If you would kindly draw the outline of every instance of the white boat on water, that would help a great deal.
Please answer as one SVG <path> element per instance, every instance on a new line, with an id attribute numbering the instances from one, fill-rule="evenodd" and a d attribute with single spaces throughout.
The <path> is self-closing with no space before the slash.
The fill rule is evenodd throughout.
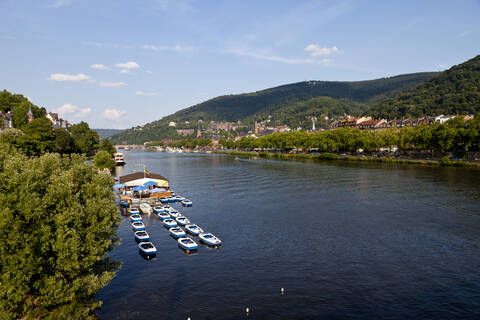
<path id="1" fill-rule="evenodd" d="M 175 211 L 170 211 L 169 214 L 172 218 L 176 218 L 182 215 L 177 211 L 173 210 Z"/>
<path id="2" fill-rule="evenodd" d="M 178 244 L 179 242 L 180 247 L 188 251 L 198 249 L 198 245 L 191 239 L 187 237 L 183 237 L 183 238 L 178 239 Z"/>
<path id="3" fill-rule="evenodd" d="M 125 163 L 124 158 L 124 154 L 122 153 L 116 153 L 114 156 L 115 161 L 115 165 L 119 166 L 123 166 Z"/>
<path id="4" fill-rule="evenodd" d="M 166 209 L 162 206 L 154 206 L 153 209 L 154 213 L 158 213 L 157 214 L 161 212 L 165 212 L 168 210 Z"/>
<path id="5" fill-rule="evenodd" d="M 182 201 L 181 200 L 181 204 L 185 207 L 191 207 L 193 205 L 192 201 L 191 201 L 187 199 L 186 199 Z"/>
<path id="6" fill-rule="evenodd" d="M 180 217 L 176 217 L 176 219 L 175 219 L 179 225 L 184 226 L 185 226 L 185 225 L 190 223 L 190 220 L 187 218 L 183 216 L 178 216 Z"/>
<path id="7" fill-rule="evenodd" d="M 163 220 L 163 222 L 164 226 L 168 228 L 177 227 L 177 224 L 175 220 L 171 219 L 167 219 Z"/>
<path id="8" fill-rule="evenodd" d="M 134 222 L 142 221 L 142 218 L 140 214 L 134 214 L 130 215 L 130 219 L 133 223 Z"/>
<path id="9" fill-rule="evenodd" d="M 201 233 L 205 232 L 200 227 L 195 224 L 189 224 L 185 226 L 186 231 L 191 234 L 197 236 Z"/>
<path id="10" fill-rule="evenodd" d="M 157 250 L 154 245 L 150 242 L 142 242 L 138 245 L 140 253 L 149 258 L 156 255 L 157 251 Z"/>
<path id="11" fill-rule="evenodd" d="M 147 232 L 145 231 L 136 231 L 135 234 L 135 238 L 137 241 L 138 242 L 144 242 L 149 241 L 149 236 Z"/>
<path id="12" fill-rule="evenodd" d="M 130 215 L 134 214 L 138 214 L 141 212 L 136 208 L 130 207 L 128 210 L 128 211 Z"/>
<path id="13" fill-rule="evenodd" d="M 172 199 L 172 201 L 179 202 L 184 201 L 182 200 L 186 200 L 187 199 L 181 196 L 175 195 L 177 196 L 173 196 Z"/>
<path id="14" fill-rule="evenodd" d="M 153 212 L 153 210 L 151 206 L 146 202 L 141 202 L 139 206 L 141 211 L 146 214 L 149 214 Z"/>
<path id="15" fill-rule="evenodd" d="M 186 235 L 182 228 L 178 227 L 172 227 L 174 228 L 170 228 L 169 231 L 172 236 L 176 238 L 185 237 Z"/>
<path id="16" fill-rule="evenodd" d="M 158 215 L 159 219 L 163 220 L 171 218 L 170 217 L 170 215 L 166 212 L 159 212 L 158 214 L 157 212 L 157 217 Z"/>
<path id="17" fill-rule="evenodd" d="M 133 222 L 132 224 L 132 228 L 136 231 L 140 231 L 145 230 L 145 225 L 140 221 L 136 221 L 138 222 Z"/>
<path id="18" fill-rule="evenodd" d="M 199 236 L 200 240 L 209 245 L 215 246 L 219 246 L 221 244 L 221 240 L 212 234 L 210 233 L 201 233 Z"/>

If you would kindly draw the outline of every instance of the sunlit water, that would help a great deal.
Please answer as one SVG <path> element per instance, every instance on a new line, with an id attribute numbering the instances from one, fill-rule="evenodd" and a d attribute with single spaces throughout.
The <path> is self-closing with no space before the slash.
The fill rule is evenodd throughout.
<path id="1" fill-rule="evenodd" d="M 454 319 L 480 319 L 480 171 L 475 169 L 439 168 L 388 165 L 296 162 L 243 158 L 221 155 L 175 154 L 140 152 L 126 152 L 126 166 L 119 174 L 126 174 L 145 165 L 150 172 L 162 174 L 169 179 L 172 189 L 194 201 L 191 208 L 178 207 L 180 212 L 205 230 L 218 236 L 224 243 L 218 251 L 201 245 L 196 255 L 185 255 L 156 216 L 144 216 L 146 227 L 159 253 L 155 259 L 148 261 L 140 256 L 128 219 L 124 217 L 118 232 L 123 242 L 111 254 L 113 258 L 123 261 L 122 269 L 114 280 L 97 295 L 104 304 L 97 314 L 103 319 L 269 319 Z M 244 313 L 247 306 L 251 310 L 248 316 Z"/>

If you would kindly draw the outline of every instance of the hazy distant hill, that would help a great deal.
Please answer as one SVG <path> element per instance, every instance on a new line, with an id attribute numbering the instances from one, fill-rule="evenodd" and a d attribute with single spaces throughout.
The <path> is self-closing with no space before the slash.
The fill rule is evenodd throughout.
<path id="1" fill-rule="evenodd" d="M 177 127 L 187 127 L 196 128 L 198 119 L 202 119 L 207 124 L 210 120 L 221 121 L 235 121 L 239 120 L 250 125 L 256 119 L 269 114 L 274 115 L 274 120 L 278 124 L 301 125 L 309 121 L 308 117 L 312 115 L 321 117 L 347 114 L 358 114 L 368 109 L 371 104 L 375 104 L 406 90 L 411 89 L 427 81 L 438 73 L 417 73 L 373 80 L 350 82 L 328 81 L 307 81 L 285 85 L 251 93 L 232 95 L 220 96 L 182 110 L 156 121 L 147 124 L 141 128 L 127 130 L 112 137 L 113 141 L 117 142 L 140 143 L 167 138 L 178 138 L 175 128 L 169 127 L 168 122 L 173 121 L 178 123 Z"/>
<path id="2" fill-rule="evenodd" d="M 118 134 L 126 130 L 122 129 L 92 129 L 94 130 L 99 134 L 100 138 L 104 138 L 112 136 L 116 134 Z"/>
<path id="3" fill-rule="evenodd" d="M 403 93 L 396 97 L 380 103 L 371 109 L 371 113 L 379 117 L 385 117 L 389 118 L 407 116 L 419 117 L 423 115 L 458 114 L 477 114 L 480 110 L 480 55 L 463 63 L 455 66 L 437 75 L 414 90 L 409 92 Z"/>

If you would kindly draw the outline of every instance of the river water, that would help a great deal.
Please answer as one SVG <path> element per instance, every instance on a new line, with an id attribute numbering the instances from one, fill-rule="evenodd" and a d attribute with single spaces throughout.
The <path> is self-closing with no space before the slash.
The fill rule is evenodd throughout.
<path id="1" fill-rule="evenodd" d="M 118 232 L 123 242 L 110 255 L 124 263 L 116 278 L 96 296 L 104 302 L 97 314 L 103 319 L 300 319 L 480 319 L 480 170 L 475 169 L 330 162 L 300 162 L 242 158 L 224 155 L 173 154 L 132 151 L 126 153 L 126 166 L 118 173 L 126 174 L 145 165 L 150 172 L 162 174 L 169 179 L 172 190 L 194 201 L 191 208 L 179 207 L 179 211 L 205 230 L 218 236 L 224 242 L 218 251 L 202 245 L 194 256 L 184 253 L 155 216 L 144 216 L 147 230 L 159 252 L 155 259 L 148 261 L 140 256 L 128 219 L 124 217 Z"/>

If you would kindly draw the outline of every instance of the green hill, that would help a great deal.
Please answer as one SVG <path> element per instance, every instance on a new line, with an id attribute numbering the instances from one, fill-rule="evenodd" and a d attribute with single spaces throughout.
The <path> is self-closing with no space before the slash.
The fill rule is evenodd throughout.
<path id="1" fill-rule="evenodd" d="M 370 114 L 379 117 L 393 118 L 396 117 L 417 117 L 425 115 L 477 114 L 480 110 L 480 55 L 463 63 L 455 66 L 439 74 L 412 91 L 403 93 L 394 98 L 388 99 L 378 104 L 370 110 Z"/>
<path id="2" fill-rule="evenodd" d="M 350 114 L 358 114 L 368 109 L 369 105 L 377 103 L 406 90 L 411 89 L 432 78 L 436 73 L 429 73 L 417 73 L 373 80 L 350 82 L 328 81 L 307 81 L 285 85 L 251 93 L 232 95 L 220 96 L 182 110 L 156 121 L 149 123 L 142 127 L 133 128 L 111 137 L 114 142 L 140 143 L 168 138 L 179 138 L 174 128 L 167 126 L 170 121 L 181 123 L 180 127 L 187 127 L 196 128 L 198 119 L 202 119 L 205 124 L 211 120 L 218 121 L 241 121 L 250 126 L 257 119 L 269 114 L 274 115 L 278 124 L 303 125 L 309 121 L 307 117 L 314 115 L 323 117 Z M 189 122 L 188 126 L 185 121 Z"/>
<path id="3" fill-rule="evenodd" d="M 124 131 L 124 129 L 92 129 L 95 130 L 97 132 L 100 138 L 106 138 L 116 134 L 120 133 Z"/>

